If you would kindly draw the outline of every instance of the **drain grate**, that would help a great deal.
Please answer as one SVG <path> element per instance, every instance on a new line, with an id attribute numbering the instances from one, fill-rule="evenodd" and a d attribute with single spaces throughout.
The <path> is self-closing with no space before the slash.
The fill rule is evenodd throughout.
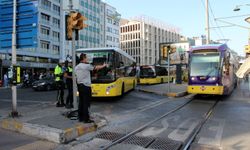
<path id="1" fill-rule="evenodd" d="M 111 132 L 106 131 L 104 132 L 103 132 L 97 135 L 96 138 L 106 139 L 107 140 L 114 141 L 120 138 L 126 134 Z"/>
<path id="2" fill-rule="evenodd" d="M 157 138 L 152 144 L 147 147 L 148 148 L 152 149 L 165 150 L 176 150 L 180 149 L 180 148 L 182 144 L 181 142 L 176 141 L 169 139 L 163 139 Z"/>
<path id="3" fill-rule="evenodd" d="M 153 139 L 155 138 L 149 137 L 142 137 L 136 136 L 132 136 L 130 137 L 121 143 L 130 144 L 137 145 L 142 147 L 146 147 L 155 140 Z"/>

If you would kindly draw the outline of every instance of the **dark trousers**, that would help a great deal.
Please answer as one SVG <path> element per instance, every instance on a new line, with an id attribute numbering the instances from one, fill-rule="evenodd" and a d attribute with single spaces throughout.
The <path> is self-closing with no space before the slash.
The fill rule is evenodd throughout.
<path id="1" fill-rule="evenodd" d="M 71 81 L 66 81 L 67 86 L 68 90 L 68 95 L 66 100 L 66 104 L 69 105 L 73 105 L 73 82 Z"/>
<path id="2" fill-rule="evenodd" d="M 91 96 L 91 87 L 86 86 L 83 84 L 78 84 L 79 97 L 78 112 L 79 121 L 85 121 L 89 120 L 89 112 L 88 110 L 90 106 Z"/>
<path id="3" fill-rule="evenodd" d="M 62 81 L 56 81 L 57 91 L 57 103 L 60 104 L 64 104 L 64 82 Z"/>

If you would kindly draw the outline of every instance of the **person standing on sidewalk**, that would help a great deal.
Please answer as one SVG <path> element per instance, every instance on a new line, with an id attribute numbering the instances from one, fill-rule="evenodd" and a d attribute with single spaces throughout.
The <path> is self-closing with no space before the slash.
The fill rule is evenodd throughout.
<path id="1" fill-rule="evenodd" d="M 65 107 L 69 109 L 72 108 L 73 108 L 73 88 L 72 73 L 72 63 L 71 61 L 67 61 L 67 64 L 65 61 L 65 65 L 66 69 L 64 75 L 65 80 L 66 78 L 66 83 L 68 90 L 68 95 L 66 101 L 66 105 Z"/>
<path id="2" fill-rule="evenodd" d="M 8 87 L 8 77 L 6 72 L 4 75 L 4 87 Z"/>
<path id="3" fill-rule="evenodd" d="M 65 106 L 64 99 L 64 89 L 63 74 L 63 68 L 62 70 L 63 61 L 60 61 L 58 65 L 55 67 L 54 72 L 56 84 L 57 90 L 57 100 L 56 107 L 63 107 Z"/>
<path id="4" fill-rule="evenodd" d="M 97 71 L 107 66 L 106 64 L 95 66 L 93 66 L 87 62 L 87 55 L 82 53 L 80 56 L 80 63 L 76 66 L 75 71 L 76 76 L 77 80 L 77 84 L 79 95 L 78 114 L 78 116 L 79 122 L 90 123 L 95 122 L 92 120 L 90 120 L 89 115 L 89 110 L 91 98 L 91 76 L 90 71 L 96 70 Z"/>

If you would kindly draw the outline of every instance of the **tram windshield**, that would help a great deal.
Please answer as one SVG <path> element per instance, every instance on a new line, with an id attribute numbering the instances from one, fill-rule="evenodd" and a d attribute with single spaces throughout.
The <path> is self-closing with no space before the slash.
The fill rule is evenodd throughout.
<path id="1" fill-rule="evenodd" d="M 91 75 L 92 77 L 92 83 L 109 83 L 114 81 L 115 79 L 115 69 L 113 64 L 114 62 L 114 52 L 110 51 L 99 51 L 101 52 L 96 51 L 93 51 L 89 52 L 84 52 L 87 56 L 88 62 L 94 65 L 101 65 L 105 63 L 109 66 L 97 71 L 93 71 Z"/>
<path id="2" fill-rule="evenodd" d="M 140 68 L 140 77 L 144 78 L 151 77 L 156 77 L 156 73 L 154 68 L 151 66 L 143 66 L 141 67 Z"/>
<path id="3" fill-rule="evenodd" d="M 219 53 L 205 53 L 201 54 L 195 53 L 197 54 L 192 54 L 191 58 L 190 67 L 190 76 L 218 76 L 219 70 L 220 57 Z"/>

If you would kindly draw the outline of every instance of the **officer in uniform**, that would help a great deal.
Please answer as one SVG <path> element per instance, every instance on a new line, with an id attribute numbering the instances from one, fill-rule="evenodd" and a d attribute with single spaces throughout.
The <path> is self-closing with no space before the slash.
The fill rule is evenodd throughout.
<path id="1" fill-rule="evenodd" d="M 106 64 L 95 66 L 92 65 L 87 62 L 87 55 L 82 53 L 80 56 L 80 63 L 76 66 L 75 71 L 76 76 L 77 80 L 77 85 L 79 93 L 78 115 L 78 118 L 80 122 L 88 123 L 92 123 L 94 121 L 89 119 L 89 112 L 88 110 L 90 106 L 91 94 L 91 76 L 90 71 L 96 70 L 97 71 L 107 66 Z"/>
<path id="2" fill-rule="evenodd" d="M 62 66 L 63 68 L 63 61 L 60 61 L 58 65 L 55 67 L 54 72 L 55 78 L 57 89 L 57 101 L 56 106 L 59 107 L 63 107 L 65 106 L 64 99 L 64 83 L 63 78 L 64 74 L 63 70 Z"/>
<path id="3" fill-rule="evenodd" d="M 73 69 L 72 71 L 72 63 L 71 61 L 67 61 L 67 66 L 65 61 L 65 70 L 66 68 L 64 75 L 64 76 L 66 79 L 66 83 L 68 90 L 68 95 L 66 101 L 66 108 L 71 109 L 69 108 L 73 108 L 73 86 L 72 73 Z"/>

